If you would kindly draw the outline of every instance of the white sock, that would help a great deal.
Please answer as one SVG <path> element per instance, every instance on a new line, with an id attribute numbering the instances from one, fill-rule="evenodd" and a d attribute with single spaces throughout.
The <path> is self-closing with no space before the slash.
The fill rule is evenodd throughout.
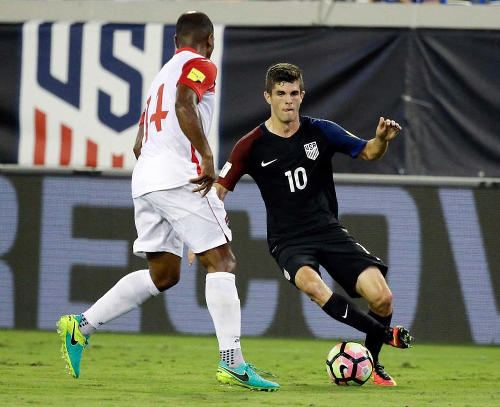
<path id="1" fill-rule="evenodd" d="M 136 308 L 152 296 L 157 296 L 160 292 L 152 281 L 149 270 L 141 270 L 130 273 L 121 279 L 93 305 L 86 311 L 82 314 L 88 323 L 88 324 L 80 328 L 83 335 L 90 335 L 98 327 Z"/>
<path id="2" fill-rule="evenodd" d="M 214 324 L 219 345 L 221 359 L 225 361 L 222 357 L 225 351 L 239 349 L 239 351 L 232 352 L 234 356 L 232 361 L 233 367 L 237 366 L 244 362 L 241 350 L 240 340 L 241 330 L 241 317 L 240 302 L 235 284 L 235 275 L 227 272 L 215 272 L 206 274 L 206 288 L 205 292 L 207 305 Z"/>

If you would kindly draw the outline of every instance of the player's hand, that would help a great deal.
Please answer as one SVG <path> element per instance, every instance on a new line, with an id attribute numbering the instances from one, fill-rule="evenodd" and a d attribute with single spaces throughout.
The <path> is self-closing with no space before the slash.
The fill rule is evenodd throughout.
<path id="1" fill-rule="evenodd" d="M 188 251 L 188 262 L 189 266 L 192 266 L 194 262 L 196 256 L 192 250 L 190 248 Z"/>
<path id="2" fill-rule="evenodd" d="M 197 192 L 202 191 L 201 196 L 204 197 L 210 190 L 215 180 L 215 173 L 213 161 L 213 157 L 209 157 L 205 158 L 202 158 L 201 167 L 201 173 L 199 177 L 188 180 L 192 183 L 199 184 L 199 186 L 193 189 L 192 192 Z"/>
<path id="3" fill-rule="evenodd" d="M 384 117 L 380 117 L 378 125 L 376 131 L 376 138 L 386 141 L 390 141 L 395 138 L 398 133 L 403 129 L 396 121 L 388 119 L 384 119 Z"/>

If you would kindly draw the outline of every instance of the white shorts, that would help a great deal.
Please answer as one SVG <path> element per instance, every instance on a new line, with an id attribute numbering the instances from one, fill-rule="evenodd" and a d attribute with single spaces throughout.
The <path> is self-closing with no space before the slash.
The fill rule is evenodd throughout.
<path id="1" fill-rule="evenodd" d="M 134 254 L 144 258 L 147 252 L 168 252 L 182 257 L 184 242 L 195 253 L 200 253 L 224 244 L 232 239 L 232 234 L 226 222 L 227 217 L 223 202 L 217 196 L 214 187 L 203 199 L 200 193 L 193 193 L 194 184 L 188 184 L 177 188 L 151 192 L 133 199 L 135 211 L 135 222 L 138 236 L 133 245 Z"/>

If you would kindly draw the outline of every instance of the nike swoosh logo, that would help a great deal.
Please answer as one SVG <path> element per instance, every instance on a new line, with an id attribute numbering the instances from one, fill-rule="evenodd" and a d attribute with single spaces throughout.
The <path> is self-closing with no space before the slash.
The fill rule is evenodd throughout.
<path id="1" fill-rule="evenodd" d="M 223 367 L 219 367 L 228 373 L 242 381 L 247 382 L 249 379 L 249 377 L 247 373 L 245 371 L 244 375 L 239 374 L 231 370 L 230 370 Z"/>
<path id="2" fill-rule="evenodd" d="M 74 336 L 76 324 L 74 322 L 73 326 L 73 330 L 71 338 L 71 345 L 75 346 L 76 345 L 79 343 L 76 341 Z"/>
<path id="3" fill-rule="evenodd" d="M 261 164 L 262 167 L 265 167 L 273 163 L 279 159 L 274 159 L 274 160 L 267 162 L 262 161 Z"/>
<path id="4" fill-rule="evenodd" d="M 348 309 L 348 303 L 346 307 L 345 314 L 341 317 L 345 319 L 347 317 Z"/>

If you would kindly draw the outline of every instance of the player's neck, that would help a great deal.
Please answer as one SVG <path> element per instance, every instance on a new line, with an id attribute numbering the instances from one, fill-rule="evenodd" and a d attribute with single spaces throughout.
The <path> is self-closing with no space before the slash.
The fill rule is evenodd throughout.
<path id="1" fill-rule="evenodd" d="M 300 122 L 299 118 L 291 122 L 281 122 L 278 118 L 271 116 L 265 123 L 266 128 L 272 133 L 285 138 L 291 137 L 297 131 L 300 126 Z"/>
<path id="2" fill-rule="evenodd" d="M 199 54 L 204 57 L 208 58 L 207 53 L 208 55 L 206 47 L 198 43 L 180 43 L 177 49 L 182 48 L 190 48 L 194 50 Z"/>

